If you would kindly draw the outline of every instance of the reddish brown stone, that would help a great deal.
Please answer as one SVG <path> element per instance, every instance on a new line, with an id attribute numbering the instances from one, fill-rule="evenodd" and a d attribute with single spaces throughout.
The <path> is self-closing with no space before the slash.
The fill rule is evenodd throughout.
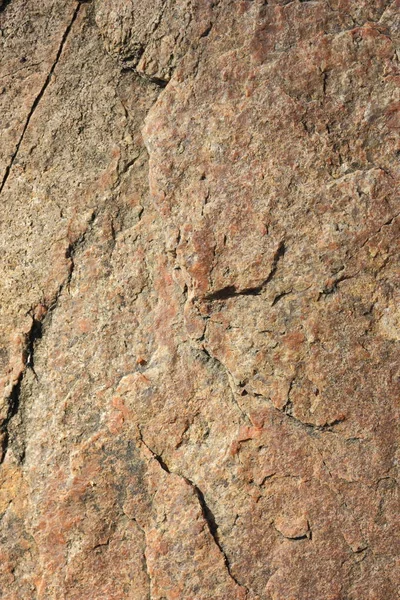
<path id="1" fill-rule="evenodd" d="M 399 1 L 171 0 L 65 3 L 0 1 L 2 135 L 0 188 L 1 332 L 0 596 L 8 600 L 123 600 L 396 600 L 400 583 L 398 511 L 399 314 L 398 83 Z"/>

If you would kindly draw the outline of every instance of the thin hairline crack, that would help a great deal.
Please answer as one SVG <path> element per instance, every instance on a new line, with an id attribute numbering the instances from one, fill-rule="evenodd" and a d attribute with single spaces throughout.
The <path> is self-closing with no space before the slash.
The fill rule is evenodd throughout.
<path id="1" fill-rule="evenodd" d="M 29 112 L 20 136 L 14 151 L 6 168 L 0 186 L 0 193 L 2 192 L 7 182 L 27 130 L 31 120 L 37 108 L 49 85 L 56 67 L 60 59 L 65 45 L 74 23 L 76 21 L 80 8 L 80 4 L 78 3 L 74 10 L 70 21 L 62 36 L 55 58 L 43 84 L 38 94 L 35 98 Z"/>

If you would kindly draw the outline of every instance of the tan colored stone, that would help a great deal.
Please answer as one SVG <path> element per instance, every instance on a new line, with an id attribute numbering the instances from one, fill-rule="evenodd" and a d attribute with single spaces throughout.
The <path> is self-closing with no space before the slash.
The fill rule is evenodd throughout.
<path id="1" fill-rule="evenodd" d="M 123 600 L 396 600 L 399 588 L 398 481 L 399 314 L 398 83 L 399 1 L 171 0 L 66 3 L 8 0 L 0 3 L 2 61 L 0 91 L 2 107 L 0 257 L 1 464 L 0 469 L 0 596 L 8 600 Z"/>

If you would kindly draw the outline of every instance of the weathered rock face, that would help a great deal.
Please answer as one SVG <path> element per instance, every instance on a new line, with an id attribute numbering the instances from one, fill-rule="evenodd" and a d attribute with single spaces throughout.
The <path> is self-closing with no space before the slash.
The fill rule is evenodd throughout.
<path id="1" fill-rule="evenodd" d="M 3 599 L 78 600 L 391 600 L 399 597 L 398 426 L 400 313 L 398 160 L 399 156 L 398 46 L 400 31 L 399 3 L 382 0 L 278 1 L 248 0 L 100 0 L 79 4 L 57 0 L 0 1 L 1 100 L 0 341 L 1 388 L 0 543 L 0 594 Z"/>

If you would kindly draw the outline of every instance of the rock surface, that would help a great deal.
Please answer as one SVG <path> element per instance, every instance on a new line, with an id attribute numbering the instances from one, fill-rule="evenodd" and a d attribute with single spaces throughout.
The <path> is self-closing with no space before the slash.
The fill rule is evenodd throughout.
<path id="1" fill-rule="evenodd" d="M 6 600 L 395 600 L 400 586 L 400 549 L 398 472 L 400 360 L 399 169 L 399 2 L 382 0 L 126 0 L 77 3 L 58 0 L 3 0 L 0 4 L 1 81 L 0 360 L 1 371 L 0 596 Z"/>

